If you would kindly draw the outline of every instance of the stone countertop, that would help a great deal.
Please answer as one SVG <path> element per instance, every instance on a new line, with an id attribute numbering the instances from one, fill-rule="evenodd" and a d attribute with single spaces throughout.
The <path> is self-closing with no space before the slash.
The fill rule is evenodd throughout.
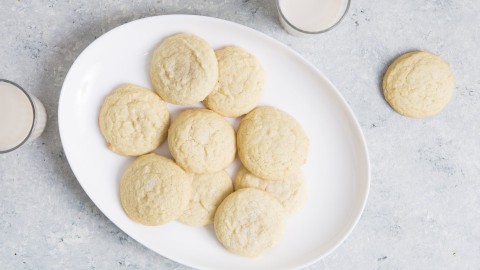
<path id="1" fill-rule="evenodd" d="M 254 28 L 292 47 L 317 67 L 336 85 L 356 114 L 367 140 L 372 168 L 371 190 L 367 206 L 359 223 L 349 238 L 335 252 L 307 269 L 479 269 L 480 263 L 480 128 L 478 117 L 480 110 L 480 2 L 471 0 L 393 1 L 369 0 L 354 0 L 344 21 L 331 32 L 309 38 L 299 38 L 288 35 L 279 24 L 274 0 L 213 1 L 203 0 L 174 1 L 80 0 L 3 0 L 0 5 L 0 77 L 15 81 L 43 101 L 48 114 L 48 122 L 45 133 L 37 140 L 11 153 L 0 155 L 0 263 L 3 269 L 189 269 L 147 249 L 122 232 L 103 215 L 85 194 L 72 172 L 62 150 L 57 123 L 57 107 L 60 90 L 67 71 L 81 51 L 103 33 L 132 20 L 161 14 L 196 14 L 222 18 Z M 389 63 L 401 53 L 421 49 L 439 54 L 451 64 L 456 78 L 456 93 L 451 103 L 437 116 L 421 120 L 404 117 L 393 111 L 384 100 L 381 91 L 381 79 Z"/>

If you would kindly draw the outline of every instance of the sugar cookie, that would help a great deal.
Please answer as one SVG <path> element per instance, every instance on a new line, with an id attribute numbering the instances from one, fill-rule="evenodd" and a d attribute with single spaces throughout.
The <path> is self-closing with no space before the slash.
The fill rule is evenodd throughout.
<path id="1" fill-rule="evenodd" d="M 127 168 L 122 177 L 120 187 L 120 197 L 121 203 L 127 215 L 132 219 L 142 224 L 151 226 L 164 224 L 179 217 L 187 207 L 192 191 L 191 175 L 185 172 L 170 159 L 154 154 L 149 154 L 139 157 Z"/>
<path id="2" fill-rule="evenodd" d="M 204 100 L 207 95 L 212 92 L 218 79 L 218 63 L 214 51 L 206 41 L 194 35 L 183 33 L 168 37 L 155 49 L 151 63 L 150 74 L 151 81 L 158 94 L 167 102 L 180 105 L 187 105 Z"/>
<path id="3" fill-rule="evenodd" d="M 239 255 L 252 257 L 259 255 L 279 242 L 283 235 L 285 230 L 285 214 L 281 205 L 274 197 L 266 192 L 257 189 L 249 188 L 245 188 L 234 192 L 225 199 L 218 208 L 214 220 L 214 227 L 217 238 L 229 251 Z"/>
<path id="4" fill-rule="evenodd" d="M 235 191 L 244 188 L 256 188 L 268 192 L 278 199 L 283 206 L 287 214 L 292 214 L 300 208 L 305 202 L 307 195 L 306 182 L 302 173 L 300 170 L 289 175 L 283 179 L 270 180 L 266 180 L 258 177 L 249 172 L 243 166 L 237 172 L 234 183 Z"/>
<path id="5" fill-rule="evenodd" d="M 136 156 L 148 153 L 154 150 L 158 147 L 165 141 L 170 120 L 169 112 L 165 103 L 158 95 L 148 89 L 132 84 L 125 84 L 115 90 L 106 97 L 100 111 L 98 120 L 101 133 L 103 134 L 109 148 L 116 153 L 129 156 Z"/>
<path id="6" fill-rule="evenodd" d="M 236 151 L 235 134 L 233 127 L 220 115 L 210 110 L 204 109 L 189 109 L 179 114 L 173 121 L 168 132 L 168 144 L 171 154 L 179 165 L 187 171 L 199 174 L 216 172 L 224 169 L 234 160 Z"/>
<path id="7" fill-rule="evenodd" d="M 237 134 L 237 144 L 239 157 L 245 167 L 256 176 L 266 179 L 281 179 L 298 170 L 300 166 L 306 162 L 308 150 L 309 141 L 304 131 L 298 122 L 290 115 L 278 109 L 271 107 L 258 107 L 246 115 L 241 121 Z"/>
<path id="8" fill-rule="evenodd" d="M 385 74 L 383 81 L 383 92 L 386 100 L 396 111 L 403 115 L 416 118 L 423 118 L 432 116 L 438 113 L 448 104 L 452 97 L 454 89 L 454 78 L 451 70 L 449 64 L 440 57 L 425 51 L 415 51 L 403 55 L 396 59 L 390 66 Z"/>
<path id="9" fill-rule="evenodd" d="M 233 188 L 232 181 L 226 171 L 223 170 L 218 172 L 210 174 L 194 174 L 192 183 L 193 189 L 189 204 L 183 214 L 180 216 L 179 221 L 191 226 L 201 226 L 213 223 L 215 212 L 220 204 L 229 194 L 233 192 Z"/>
<path id="10" fill-rule="evenodd" d="M 262 97 L 264 85 L 264 72 L 260 63 L 256 57 L 237 46 L 230 46 L 217 50 L 215 53 L 218 60 L 219 74 L 219 78 L 214 90 L 207 97 L 203 102 L 207 107 L 224 116 L 231 117 L 237 117 L 249 112 L 254 108 Z"/>

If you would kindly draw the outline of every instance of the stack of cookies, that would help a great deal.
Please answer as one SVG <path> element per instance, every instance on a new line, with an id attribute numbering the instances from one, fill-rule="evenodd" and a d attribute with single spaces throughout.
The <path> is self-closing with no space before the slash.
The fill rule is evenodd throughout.
<path id="1" fill-rule="evenodd" d="M 253 55 L 236 46 L 230 46 L 214 51 L 206 41 L 192 34 L 177 34 L 163 40 L 153 53 L 150 71 L 151 82 L 156 92 L 131 84 L 121 86 L 106 97 L 99 114 L 99 126 L 109 149 L 124 156 L 138 156 L 123 174 L 120 185 L 120 199 L 124 210 L 130 218 L 144 225 L 155 226 L 176 220 L 191 226 L 202 226 L 213 223 L 218 240 L 231 252 L 245 256 L 255 256 L 270 248 L 282 238 L 285 228 L 286 218 L 300 208 L 305 200 L 307 192 L 304 178 L 300 167 L 307 162 L 308 139 L 303 129 L 296 120 L 285 112 L 272 107 L 256 107 L 263 94 L 264 82 L 264 73 L 260 63 Z M 209 109 L 189 108 L 183 111 L 170 123 L 170 116 L 166 103 L 187 106 L 201 101 Z M 243 165 L 237 172 L 234 183 L 225 170 L 235 159 L 237 151 Z M 174 160 L 152 153 L 166 140 Z M 237 132 L 224 117 L 243 117 Z"/>

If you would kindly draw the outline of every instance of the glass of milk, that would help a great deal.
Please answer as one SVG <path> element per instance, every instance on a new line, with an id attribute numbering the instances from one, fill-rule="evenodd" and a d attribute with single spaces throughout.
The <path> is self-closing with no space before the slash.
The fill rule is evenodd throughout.
<path id="1" fill-rule="evenodd" d="M 297 36 L 310 36 L 308 35 L 323 33 L 332 29 L 340 22 L 347 12 L 350 4 L 350 0 L 277 0 L 277 5 L 280 21 L 285 30 L 290 33 Z"/>
<path id="2" fill-rule="evenodd" d="M 22 145 L 39 137 L 45 128 L 47 116 L 44 106 L 37 98 L 23 90 L 19 85 L 7 80 L 0 79 L 0 154 L 12 151 L 16 149 Z"/>

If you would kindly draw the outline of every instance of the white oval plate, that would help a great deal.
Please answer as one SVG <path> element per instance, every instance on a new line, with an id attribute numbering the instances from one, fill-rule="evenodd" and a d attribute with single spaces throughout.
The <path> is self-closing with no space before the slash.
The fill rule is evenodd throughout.
<path id="1" fill-rule="evenodd" d="M 231 22 L 207 17 L 186 15 L 169 15 L 148 18 L 130 22 L 106 33 L 91 44 L 78 58 L 72 66 L 64 82 L 59 103 L 59 128 L 64 150 L 74 173 L 87 194 L 103 213 L 123 231 L 147 247 L 168 258 L 189 266 L 205 269 L 288 269 L 305 266 L 318 260 L 336 248 L 350 233 L 361 215 L 367 198 L 369 186 L 369 164 L 367 150 L 362 133 L 351 110 L 333 85 L 323 74 L 288 47 L 254 30 Z M 164 37 L 180 32 L 189 32 L 204 38 L 216 49 L 228 45 L 238 45 L 256 55 L 263 65 L 267 77 L 265 95 L 261 104 L 275 106 L 293 115 L 304 127 L 310 139 L 310 153 L 304 172 L 308 180 L 309 197 L 304 207 L 289 220 L 285 237 L 278 245 L 257 258 L 240 257 L 226 251 L 216 239 L 212 225 L 200 228 L 192 228 L 175 221 L 159 227 L 142 226 L 129 219 L 121 208 L 118 192 L 119 180 L 124 170 L 133 159 L 118 155 L 108 150 L 97 125 L 98 112 L 105 96 L 117 86 L 129 82 L 149 87 L 149 62 L 152 51 Z M 173 117 L 183 107 L 168 105 Z M 165 142 L 157 152 L 170 156 Z M 238 162 L 229 168 L 230 173 L 234 172 Z M 238 119 L 231 122 L 237 126 Z"/>

